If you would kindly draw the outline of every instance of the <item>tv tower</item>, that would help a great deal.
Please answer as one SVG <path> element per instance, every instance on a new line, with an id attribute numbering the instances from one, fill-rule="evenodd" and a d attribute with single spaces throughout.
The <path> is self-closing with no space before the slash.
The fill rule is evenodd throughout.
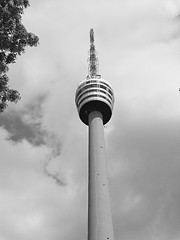
<path id="1" fill-rule="evenodd" d="M 84 123 L 89 126 L 89 141 L 88 164 L 88 235 L 88 240 L 114 240 L 114 236 L 111 211 L 109 189 L 105 149 L 104 132 L 104 126 L 111 118 L 114 101 L 114 96 L 113 91 L 109 83 L 102 78 L 101 77 L 98 72 L 98 60 L 94 42 L 94 32 L 92 28 L 90 31 L 90 49 L 88 61 L 89 71 L 88 75 L 78 86 L 76 93 L 75 100 L 80 119 Z"/>

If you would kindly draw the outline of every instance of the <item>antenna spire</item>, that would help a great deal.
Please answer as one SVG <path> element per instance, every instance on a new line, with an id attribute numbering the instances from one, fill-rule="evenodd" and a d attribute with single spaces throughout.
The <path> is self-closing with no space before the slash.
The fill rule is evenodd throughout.
<path id="1" fill-rule="evenodd" d="M 101 77 L 100 76 L 98 73 L 98 60 L 97 53 L 95 49 L 94 40 L 94 30 L 92 29 L 90 29 L 90 48 L 88 62 L 89 73 L 88 77 L 91 78 Z"/>

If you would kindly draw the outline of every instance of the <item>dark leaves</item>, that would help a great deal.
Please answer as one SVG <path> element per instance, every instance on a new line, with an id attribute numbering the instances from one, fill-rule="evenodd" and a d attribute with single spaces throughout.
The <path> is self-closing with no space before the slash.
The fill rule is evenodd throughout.
<path id="1" fill-rule="evenodd" d="M 25 8 L 29 6 L 29 0 L 0 0 L 0 113 L 5 109 L 7 105 L 7 101 L 16 102 L 20 99 L 20 95 L 17 90 L 9 89 L 8 85 L 8 78 L 6 74 L 8 70 L 8 64 L 15 63 L 17 55 L 21 55 L 25 50 L 25 47 L 28 46 L 32 47 L 37 45 L 39 41 L 38 37 L 34 33 L 29 33 L 21 22 L 21 16 Z"/>
<path id="2" fill-rule="evenodd" d="M 19 99 L 20 101 L 20 95 L 18 91 L 17 90 L 9 89 L 8 89 L 7 93 L 7 97 L 8 101 L 15 102 L 16 104 Z"/>
<path id="3" fill-rule="evenodd" d="M 16 55 L 16 53 L 9 53 L 6 58 L 6 64 L 15 63 Z"/>
<path id="4" fill-rule="evenodd" d="M 8 78 L 6 74 L 4 74 L 0 76 L 0 92 L 1 94 L 0 95 L 2 96 L 3 89 L 4 91 L 6 87 L 8 82 Z"/>
<path id="5" fill-rule="evenodd" d="M 27 41 L 28 45 L 32 47 L 33 46 L 37 46 L 38 42 L 39 42 L 39 38 L 34 34 L 32 33 L 28 33 L 28 36 Z"/>

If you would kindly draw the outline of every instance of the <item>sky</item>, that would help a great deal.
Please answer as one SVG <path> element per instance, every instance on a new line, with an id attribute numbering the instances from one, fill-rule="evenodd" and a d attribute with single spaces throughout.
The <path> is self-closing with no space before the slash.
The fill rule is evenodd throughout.
<path id="1" fill-rule="evenodd" d="M 40 44 L 35 48 L 27 48 L 24 54 L 17 58 L 16 63 L 10 66 L 9 76 L 10 80 L 9 85 L 21 93 L 21 100 L 16 104 L 10 104 L 0 118 L 0 143 L 1 147 L 0 168 L 0 240 L 72 240 L 82 240 L 87 238 L 87 140 L 88 128 L 79 119 L 74 100 L 77 86 L 87 75 L 87 62 L 89 46 L 89 30 L 93 27 L 95 34 L 95 43 L 99 59 L 99 71 L 103 78 L 111 83 L 115 96 L 115 102 L 112 118 L 104 128 L 106 145 L 113 221 L 115 240 L 180 240 L 180 91 L 180 0 L 174 0 L 62 0 L 30 0 L 31 6 L 25 10 L 22 20 L 27 30 L 39 36 Z"/>

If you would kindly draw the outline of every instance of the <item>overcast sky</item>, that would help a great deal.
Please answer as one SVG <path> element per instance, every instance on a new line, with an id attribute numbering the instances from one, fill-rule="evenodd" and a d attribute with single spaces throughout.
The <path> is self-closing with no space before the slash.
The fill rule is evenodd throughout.
<path id="1" fill-rule="evenodd" d="M 89 28 L 94 28 L 96 49 L 98 50 L 100 75 L 112 85 L 115 95 L 115 103 L 112 120 L 105 126 L 105 133 L 114 229 L 116 240 L 180 240 L 180 95 L 179 91 L 180 83 L 180 0 L 50 0 L 30 0 L 31 5 L 25 12 L 23 16 L 23 22 L 28 30 L 38 35 L 40 39 L 40 45 L 36 48 L 27 48 L 25 54 L 17 59 L 16 64 L 12 65 L 9 72 L 10 86 L 20 91 L 22 99 L 17 105 L 11 103 L 6 111 L 0 116 L 0 143 L 1 147 L 0 168 L 0 240 L 82 240 L 87 239 L 87 127 L 79 120 L 74 100 L 77 84 L 87 76 L 87 61 L 89 46 Z"/>

